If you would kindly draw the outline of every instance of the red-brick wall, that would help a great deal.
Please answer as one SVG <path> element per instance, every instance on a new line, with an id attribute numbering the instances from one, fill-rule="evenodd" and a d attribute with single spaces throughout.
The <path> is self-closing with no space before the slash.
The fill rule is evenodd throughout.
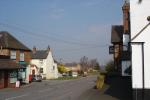
<path id="1" fill-rule="evenodd" d="M 129 31 L 129 23 L 130 25 L 129 20 L 130 22 L 129 14 L 130 6 L 127 2 L 127 4 L 124 4 L 122 8 L 123 12 L 123 23 L 124 29 L 124 33 L 127 31 Z"/>
<path id="2" fill-rule="evenodd" d="M 0 75 L 1 73 L 0 78 L 0 89 L 3 88 L 4 88 L 4 72 L 2 71 L 0 71 Z"/>

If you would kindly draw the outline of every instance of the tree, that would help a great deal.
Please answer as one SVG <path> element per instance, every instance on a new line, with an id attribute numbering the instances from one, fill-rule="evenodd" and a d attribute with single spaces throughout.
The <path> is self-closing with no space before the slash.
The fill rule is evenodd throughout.
<path id="1" fill-rule="evenodd" d="M 97 62 L 95 66 L 94 67 L 95 70 L 100 70 L 100 66 L 98 62 Z"/>
<path id="2" fill-rule="evenodd" d="M 111 60 L 107 62 L 105 66 L 105 71 L 106 69 L 107 73 L 112 73 L 116 71 L 114 64 L 114 61 Z"/>
<path id="3" fill-rule="evenodd" d="M 87 71 L 89 67 L 88 57 L 84 56 L 80 59 L 80 63 L 82 71 Z"/>
<path id="4" fill-rule="evenodd" d="M 59 63 L 58 68 L 59 73 L 63 74 L 61 73 L 66 73 L 67 71 L 67 70 L 63 64 L 60 64 Z"/>
<path id="5" fill-rule="evenodd" d="M 94 69 L 94 68 L 98 62 L 97 63 L 97 59 L 91 59 L 89 62 L 89 67 Z"/>
<path id="6" fill-rule="evenodd" d="M 98 61 L 96 60 L 98 59 L 92 59 L 90 60 L 89 61 L 89 67 L 96 70 L 100 70 L 100 66 Z"/>

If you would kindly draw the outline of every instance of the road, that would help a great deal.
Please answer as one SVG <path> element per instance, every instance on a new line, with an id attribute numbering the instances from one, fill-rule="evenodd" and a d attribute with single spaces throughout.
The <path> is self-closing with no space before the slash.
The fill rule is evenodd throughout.
<path id="1" fill-rule="evenodd" d="M 119 100 L 115 98 L 106 94 L 104 94 L 105 89 L 101 90 L 97 90 L 93 88 L 95 84 L 96 76 L 87 76 L 89 77 L 84 77 L 79 79 L 71 80 L 48 80 L 41 82 L 35 82 L 28 85 L 26 85 L 20 88 L 10 89 L 4 89 L 0 90 L 0 100 Z"/>

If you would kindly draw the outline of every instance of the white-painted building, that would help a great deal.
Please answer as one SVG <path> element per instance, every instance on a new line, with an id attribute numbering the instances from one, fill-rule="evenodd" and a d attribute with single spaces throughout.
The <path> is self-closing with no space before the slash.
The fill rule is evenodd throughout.
<path id="1" fill-rule="evenodd" d="M 43 79 L 51 79 L 58 78 L 58 74 L 57 63 L 55 63 L 53 58 L 52 53 L 49 47 L 48 46 L 47 50 L 36 50 L 35 46 L 33 49 L 31 63 L 30 70 L 30 74 L 33 75 L 41 75 Z"/>
<path id="2" fill-rule="evenodd" d="M 142 0 L 141 4 L 140 2 L 139 4 L 139 0 L 130 0 L 130 9 L 131 27 L 131 37 L 132 41 L 131 45 L 132 53 L 132 87 L 134 91 L 133 93 L 135 98 L 133 99 L 138 100 L 150 100 L 150 25 L 146 27 L 144 26 L 148 25 L 149 21 L 147 19 L 148 16 L 150 16 L 150 0 Z M 140 33 L 136 38 L 135 36 L 140 32 Z M 145 27 L 145 28 L 142 32 L 141 30 Z"/>

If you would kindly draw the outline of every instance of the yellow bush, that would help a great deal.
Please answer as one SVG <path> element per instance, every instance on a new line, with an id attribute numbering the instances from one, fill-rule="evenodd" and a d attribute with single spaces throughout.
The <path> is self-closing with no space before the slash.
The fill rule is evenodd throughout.
<path id="1" fill-rule="evenodd" d="M 104 75 L 99 75 L 97 78 L 96 83 L 96 87 L 97 89 L 101 89 L 103 87 L 104 83 Z"/>

